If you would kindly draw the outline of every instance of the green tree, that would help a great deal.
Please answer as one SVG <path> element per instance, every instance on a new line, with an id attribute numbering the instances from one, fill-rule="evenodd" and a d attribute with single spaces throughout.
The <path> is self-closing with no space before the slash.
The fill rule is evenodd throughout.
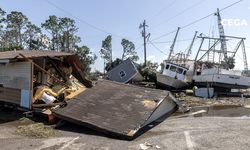
<path id="1" fill-rule="evenodd" d="M 3 24 L 6 20 L 5 16 L 6 12 L 0 8 L 0 32 L 4 31 L 3 30 L 4 25 Z"/>
<path id="2" fill-rule="evenodd" d="M 93 64 L 94 64 L 94 63 L 97 58 L 97 57 L 94 53 L 93 54 L 87 46 L 83 46 L 79 47 L 77 45 L 76 50 L 77 48 L 77 53 L 80 58 L 81 63 L 85 66 L 86 69 L 85 70 L 88 74 L 91 70 L 90 65 Z"/>
<path id="3" fill-rule="evenodd" d="M 21 47 L 23 46 L 22 29 L 23 31 L 26 26 L 28 22 L 28 18 L 23 14 L 21 13 L 23 12 L 12 11 L 11 13 L 7 15 L 7 17 L 6 22 L 7 20 L 7 25 L 8 31 L 12 31 L 9 34 L 11 33 L 14 38 L 14 40 L 15 44 Z"/>
<path id="4" fill-rule="evenodd" d="M 75 25 L 75 21 L 73 19 L 65 17 L 61 18 L 59 18 L 59 25 L 60 41 L 62 51 L 67 51 L 68 53 L 71 49 L 72 51 L 74 46 L 75 47 L 77 41 L 78 43 L 79 39 L 75 34 L 78 30 L 78 29 Z"/>
<path id="5" fill-rule="evenodd" d="M 4 25 L 6 20 L 5 16 L 6 12 L 0 8 L 0 43 L 1 49 L 3 47 L 4 43 L 4 42 L 3 39 L 4 41 L 3 37 L 5 33 L 4 29 Z"/>
<path id="6" fill-rule="evenodd" d="M 42 22 L 41 27 L 49 31 L 51 34 L 52 40 L 51 38 L 52 44 L 52 45 L 51 49 L 54 50 L 59 50 L 60 41 L 59 38 L 59 19 L 54 15 L 48 17 L 50 18 L 48 19 L 43 23 Z"/>
<path id="7" fill-rule="evenodd" d="M 223 68 L 228 70 L 229 69 L 233 69 L 235 66 L 235 58 L 233 57 L 228 57 L 227 59 L 221 62 L 221 65 Z"/>
<path id="8" fill-rule="evenodd" d="M 145 64 L 140 64 L 138 67 L 138 69 L 140 73 L 144 78 L 145 81 L 152 82 L 156 82 L 156 76 L 157 68 L 159 67 L 158 63 L 154 63 L 150 61 L 147 61 L 146 67 Z"/>
<path id="9" fill-rule="evenodd" d="M 137 61 L 139 58 L 136 51 L 135 52 L 135 47 L 134 43 L 126 39 L 122 39 L 121 44 L 123 47 L 122 61 L 124 61 L 124 59 L 129 58 L 133 61 Z"/>
<path id="10" fill-rule="evenodd" d="M 39 37 L 42 33 L 41 34 L 41 29 L 37 26 L 36 25 L 31 23 L 32 22 L 29 22 L 26 27 L 26 31 L 24 33 L 24 39 L 26 43 L 28 49 L 39 49 Z"/>
<path id="11" fill-rule="evenodd" d="M 105 67 L 105 70 L 108 71 L 109 71 L 117 66 L 123 62 L 121 59 L 117 58 L 111 63 L 107 63 Z"/>
<path id="12" fill-rule="evenodd" d="M 104 39 L 106 40 L 102 41 L 102 47 L 100 51 L 101 56 L 107 63 L 111 63 L 112 61 L 112 37 L 113 36 L 109 35 Z"/>

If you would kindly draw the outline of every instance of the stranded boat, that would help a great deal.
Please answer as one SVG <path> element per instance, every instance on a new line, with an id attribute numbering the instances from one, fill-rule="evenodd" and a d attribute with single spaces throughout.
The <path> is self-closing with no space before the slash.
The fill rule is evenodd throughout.
<path id="1" fill-rule="evenodd" d="M 186 79 L 186 74 L 188 70 L 188 69 L 180 65 L 173 63 L 168 62 L 164 63 L 164 66 L 162 74 L 157 74 L 157 85 L 159 85 L 161 87 L 172 88 L 176 89 L 180 89 L 188 85 Z"/>
<path id="2" fill-rule="evenodd" d="M 229 70 L 219 68 L 213 67 L 215 68 L 201 70 L 203 71 L 200 73 L 202 74 L 193 76 L 193 79 L 196 85 L 200 87 L 208 87 L 206 86 L 212 87 L 216 89 L 220 90 L 220 89 L 224 91 L 232 89 L 246 89 L 250 87 L 250 77 L 242 76 L 242 72 L 241 71 Z"/>
<path id="3" fill-rule="evenodd" d="M 177 31 L 176 35 L 174 39 L 173 43 L 170 48 L 170 52 L 167 61 L 165 61 L 162 69 L 162 72 L 163 73 L 155 75 L 157 76 L 157 85 L 162 88 L 167 89 L 181 89 L 189 85 L 187 73 L 189 69 L 188 65 L 186 64 L 191 53 L 191 50 L 193 46 L 195 39 L 196 39 L 197 31 L 196 31 L 190 46 L 188 50 L 187 54 L 181 53 L 177 53 L 176 56 L 172 56 L 173 51 L 177 36 L 180 28 L 178 28 Z"/>
<path id="4" fill-rule="evenodd" d="M 237 71 L 233 70 L 234 66 L 234 58 L 236 54 L 240 47 L 242 48 L 243 60 L 244 67 L 245 71 L 248 71 L 248 65 L 246 55 L 245 46 L 244 42 L 245 38 L 232 36 L 224 36 L 224 29 L 221 23 L 221 18 L 219 11 L 221 11 L 217 10 L 216 16 L 218 16 L 218 25 L 220 37 L 218 38 L 202 36 L 202 35 L 197 38 L 201 38 L 201 43 L 195 59 L 193 78 L 194 85 L 196 85 L 199 87 L 211 87 L 218 91 L 229 91 L 232 89 L 246 89 L 250 87 L 250 77 L 243 76 L 241 71 Z M 227 42 L 231 42 L 237 40 L 237 43 L 234 50 L 228 50 L 227 46 Z M 203 43 L 209 43 L 208 50 L 204 50 Z"/>

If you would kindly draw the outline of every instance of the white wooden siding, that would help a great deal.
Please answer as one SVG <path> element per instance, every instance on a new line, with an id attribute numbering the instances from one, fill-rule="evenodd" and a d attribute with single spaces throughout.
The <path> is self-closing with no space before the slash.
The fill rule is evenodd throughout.
<path id="1" fill-rule="evenodd" d="M 31 62 L 18 62 L 16 63 L 12 63 L 4 65 L 0 65 L 0 84 L 4 85 L 3 86 L 3 87 L 26 90 L 31 90 L 31 82 L 32 71 Z"/>

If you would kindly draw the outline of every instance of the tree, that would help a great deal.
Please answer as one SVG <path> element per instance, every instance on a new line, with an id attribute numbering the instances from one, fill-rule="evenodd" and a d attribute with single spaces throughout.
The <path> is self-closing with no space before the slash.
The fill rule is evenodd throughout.
<path id="1" fill-rule="evenodd" d="M 109 71 L 117 66 L 123 62 L 121 59 L 117 58 L 111 63 L 107 63 L 105 67 L 105 70 L 108 71 Z"/>
<path id="2" fill-rule="evenodd" d="M 88 74 L 91 70 L 90 65 L 93 64 L 94 64 L 94 63 L 97 58 L 97 57 L 94 53 L 93 54 L 87 46 L 83 46 L 79 47 L 77 45 L 77 53 L 80 58 L 81 63 L 85 66 L 86 70 L 85 70 Z"/>
<path id="3" fill-rule="evenodd" d="M 221 64 L 223 68 L 228 70 L 229 69 L 233 69 L 235 66 L 235 58 L 233 57 L 228 57 L 227 59 L 221 62 Z"/>
<path id="4" fill-rule="evenodd" d="M 75 25 L 75 21 L 73 19 L 65 17 L 62 18 L 59 18 L 59 27 L 60 39 L 61 49 L 64 51 L 68 51 L 68 53 L 71 49 L 72 50 L 75 45 L 79 40 L 75 40 L 78 39 L 79 39 L 75 34 L 78 30 L 78 29 Z"/>
<path id="5" fill-rule="evenodd" d="M 11 13 L 7 15 L 7 20 L 6 18 L 8 31 L 13 31 L 11 32 L 10 32 L 14 38 L 15 38 L 13 42 L 15 42 L 15 44 L 21 47 L 23 46 L 22 31 L 26 26 L 28 22 L 28 18 L 23 14 L 21 12 L 13 11 Z"/>
<path id="6" fill-rule="evenodd" d="M 39 49 L 39 37 L 42 33 L 41 34 L 41 29 L 37 26 L 36 25 L 31 23 L 32 22 L 29 22 L 26 27 L 26 31 L 24 33 L 24 39 L 27 45 L 28 49 Z"/>
<path id="7" fill-rule="evenodd" d="M 42 23 L 42 27 L 51 32 L 52 42 L 52 50 L 56 50 L 59 51 L 59 50 L 68 52 L 76 50 L 75 49 L 76 43 L 80 43 L 81 39 L 76 34 L 76 33 L 78 30 L 79 29 L 75 26 L 75 22 L 73 19 L 66 17 L 59 18 L 53 15 L 54 16 L 49 16 L 49 20 L 48 18 L 45 22 L 46 23 Z"/>
<path id="8" fill-rule="evenodd" d="M 156 82 L 156 76 L 157 68 L 159 67 L 158 63 L 154 63 L 150 61 L 147 61 L 146 67 L 145 64 L 140 64 L 138 67 L 138 69 L 140 73 L 144 78 L 145 81 L 152 82 Z"/>
<path id="9" fill-rule="evenodd" d="M 4 26 L 4 23 L 6 19 L 5 16 L 6 12 L 0 8 L 0 42 L 1 48 L 2 48 L 4 41 L 3 43 L 3 38 L 5 31 L 3 30 Z"/>
<path id="10" fill-rule="evenodd" d="M 41 27 L 46 29 L 46 30 L 50 31 L 52 39 L 51 38 L 52 44 L 52 48 L 50 49 L 55 50 L 59 50 L 59 20 L 54 14 L 53 16 L 49 16 L 49 20 L 48 18 L 43 24 L 42 22 Z"/>
<path id="11" fill-rule="evenodd" d="M 135 52 L 135 47 L 134 43 L 126 39 L 122 39 L 121 44 L 123 47 L 122 61 L 124 61 L 124 59 L 129 58 L 133 61 L 137 61 L 139 58 L 137 55 L 136 50 Z"/>
<path id="12" fill-rule="evenodd" d="M 112 42 L 111 44 L 112 40 L 112 36 L 110 35 L 109 35 L 104 39 L 106 40 L 102 41 L 102 47 L 100 51 L 101 56 L 107 63 L 111 63 L 112 61 Z"/>
<path id="13" fill-rule="evenodd" d="M 5 16 L 6 12 L 0 8 L 0 32 L 2 32 L 3 28 L 3 24 L 6 20 Z"/>

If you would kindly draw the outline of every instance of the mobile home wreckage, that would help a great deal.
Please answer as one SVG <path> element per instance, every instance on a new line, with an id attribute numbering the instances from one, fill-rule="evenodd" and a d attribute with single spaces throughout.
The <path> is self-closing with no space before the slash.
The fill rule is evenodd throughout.
<path id="1" fill-rule="evenodd" d="M 107 79 L 113 81 L 124 83 L 127 83 L 131 81 L 137 82 L 135 81 L 142 81 L 143 79 L 142 75 L 139 72 L 136 66 L 133 61 L 128 58 L 120 64 L 108 72 L 107 73 Z"/>
<path id="2" fill-rule="evenodd" d="M 93 86 L 91 81 L 87 80 L 84 73 L 84 66 L 81 64 L 78 56 L 70 53 L 47 51 L 34 51 L 22 50 L 20 51 L 0 52 L 0 101 L 17 105 L 28 110 L 33 110 L 37 109 L 43 111 L 48 111 L 59 118 L 95 129 L 101 131 L 127 137 L 134 137 L 140 129 L 159 118 L 176 110 L 177 106 L 175 98 L 167 91 L 152 89 L 142 88 L 115 82 L 103 80 L 99 81 Z"/>

